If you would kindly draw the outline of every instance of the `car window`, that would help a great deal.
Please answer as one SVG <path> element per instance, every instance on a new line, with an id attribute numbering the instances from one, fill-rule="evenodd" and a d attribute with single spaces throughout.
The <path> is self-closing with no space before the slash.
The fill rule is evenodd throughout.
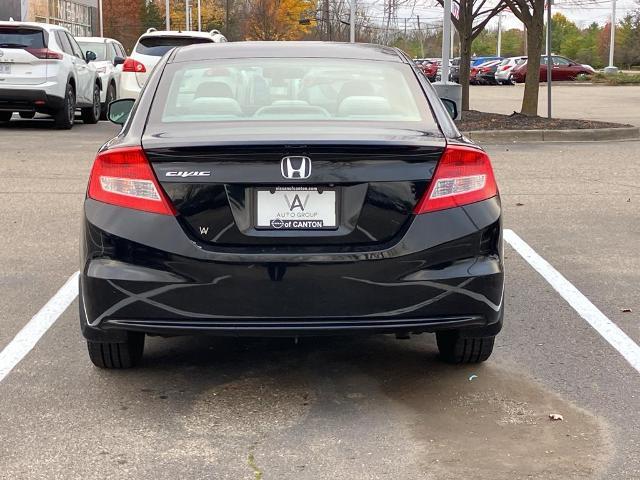
<path id="1" fill-rule="evenodd" d="M 410 66 L 402 63 L 345 60 L 341 59 L 270 58 L 266 59 L 219 60 L 186 64 L 178 63 L 170 64 L 165 68 L 152 109 L 152 118 L 161 123 L 200 121 L 205 122 L 236 121 L 246 122 L 263 121 L 328 121 L 333 122 L 358 121 L 427 123 L 429 128 L 436 126 L 424 94 Z"/>
<path id="2" fill-rule="evenodd" d="M 106 44 L 103 42 L 84 42 L 80 41 L 78 43 L 80 47 L 84 52 L 89 51 L 93 51 L 96 55 L 96 60 L 101 61 L 108 60 Z"/>
<path id="3" fill-rule="evenodd" d="M 69 42 L 64 32 L 60 30 L 55 30 L 54 33 L 57 41 L 60 47 L 63 51 L 65 53 L 70 54 L 68 55 L 73 55 L 73 51 Z"/>
<path id="4" fill-rule="evenodd" d="M 113 60 L 116 56 L 120 56 L 120 54 L 115 43 L 110 43 L 108 44 L 109 56 L 109 60 L 113 61 Z"/>
<path id="5" fill-rule="evenodd" d="M 553 60 L 554 65 L 558 65 L 565 66 L 570 64 L 570 62 L 566 59 L 562 57 L 554 57 L 556 56 L 552 57 L 552 62 Z"/>
<path id="6" fill-rule="evenodd" d="M 84 55 L 82 50 L 76 41 L 69 33 L 65 32 L 64 32 L 66 35 L 71 45 L 72 50 L 74 55 L 79 58 L 84 59 Z"/>
<path id="7" fill-rule="evenodd" d="M 197 37 L 191 37 L 153 36 L 141 38 L 136 46 L 135 51 L 140 54 L 152 56 L 161 56 L 170 50 L 175 47 L 203 43 L 213 43 L 212 39 Z"/>
<path id="8" fill-rule="evenodd" d="M 45 48 L 44 33 L 39 29 L 19 27 L 0 26 L 0 48 Z"/>
<path id="9" fill-rule="evenodd" d="M 123 58 L 127 56 L 127 55 L 126 51 L 122 45 L 118 44 L 118 47 L 120 51 L 120 54 Z"/>

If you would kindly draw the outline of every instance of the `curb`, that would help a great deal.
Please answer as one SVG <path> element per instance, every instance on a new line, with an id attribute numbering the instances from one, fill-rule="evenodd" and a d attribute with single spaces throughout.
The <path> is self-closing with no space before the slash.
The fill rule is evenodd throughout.
<path id="1" fill-rule="evenodd" d="M 618 128 L 584 129 L 550 130 L 496 130 L 474 131 L 464 132 L 464 135 L 479 143 L 501 143 L 554 142 L 578 142 L 601 141 L 624 140 L 632 140 L 640 138 L 640 127 L 620 127 Z"/>

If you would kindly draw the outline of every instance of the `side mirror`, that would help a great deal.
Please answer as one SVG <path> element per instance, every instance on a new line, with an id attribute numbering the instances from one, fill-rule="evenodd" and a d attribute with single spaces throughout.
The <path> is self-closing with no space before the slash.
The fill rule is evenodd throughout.
<path id="1" fill-rule="evenodd" d="M 455 120 L 458 116 L 458 110 L 456 102 L 452 100 L 445 98 L 441 98 L 441 100 L 443 104 L 447 110 L 451 118 Z"/>
<path id="2" fill-rule="evenodd" d="M 113 60 L 114 67 L 119 65 L 124 64 L 125 60 L 126 59 L 120 56 L 115 56 Z"/>
<path id="3" fill-rule="evenodd" d="M 124 125 L 128 118 L 136 100 L 127 98 L 128 99 L 120 99 L 110 102 L 108 109 L 108 119 L 113 123 L 120 125 Z"/>
<path id="4" fill-rule="evenodd" d="M 86 51 L 85 54 L 85 60 L 88 62 L 95 61 L 97 57 L 96 53 L 95 53 L 92 51 Z"/>

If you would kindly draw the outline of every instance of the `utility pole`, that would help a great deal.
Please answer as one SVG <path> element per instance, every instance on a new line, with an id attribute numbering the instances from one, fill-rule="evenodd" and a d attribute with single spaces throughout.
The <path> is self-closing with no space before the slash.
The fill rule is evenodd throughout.
<path id="1" fill-rule="evenodd" d="M 225 30 L 225 35 L 229 35 L 229 28 L 230 8 L 230 0 L 226 0 L 225 5 Z"/>
<path id="2" fill-rule="evenodd" d="M 421 29 L 420 21 L 420 17 L 421 16 L 417 15 L 417 23 L 420 41 L 420 45 L 421 57 L 419 58 L 424 58 L 424 43 L 422 34 Z"/>
<path id="3" fill-rule="evenodd" d="M 170 32 L 170 0 L 165 0 L 165 29 Z"/>
<path id="4" fill-rule="evenodd" d="M 547 0 L 547 29 L 546 34 L 547 64 L 547 111 L 548 109 L 547 116 L 550 120 L 552 117 L 552 71 L 553 63 L 552 65 L 551 46 L 551 6 L 554 0 Z"/>
<path id="5" fill-rule="evenodd" d="M 356 0 L 351 0 L 350 3 L 350 43 L 355 43 L 355 38 L 356 6 Z"/>
<path id="6" fill-rule="evenodd" d="M 501 11 L 498 15 L 498 28 L 497 49 L 497 56 L 500 57 L 501 55 L 501 51 L 502 31 L 502 17 L 503 13 Z"/>
<path id="7" fill-rule="evenodd" d="M 185 30 L 188 31 L 189 29 L 189 0 L 185 0 Z"/>
<path id="8" fill-rule="evenodd" d="M 198 31 L 202 31 L 202 26 L 201 7 L 201 0 L 198 0 L 197 2 L 197 6 L 198 24 Z"/>
<path id="9" fill-rule="evenodd" d="M 615 41 L 616 19 L 616 0 L 612 0 L 611 22 L 610 35 L 609 61 L 609 65 L 604 69 L 604 72 L 610 74 L 614 74 L 618 72 L 618 68 L 614 66 L 614 53 Z"/>

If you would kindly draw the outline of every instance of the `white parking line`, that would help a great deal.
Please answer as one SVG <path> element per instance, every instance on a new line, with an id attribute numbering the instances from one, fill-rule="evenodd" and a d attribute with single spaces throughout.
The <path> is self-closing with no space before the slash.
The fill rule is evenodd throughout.
<path id="1" fill-rule="evenodd" d="M 572 307 L 585 320 L 610 344 L 640 373 L 640 347 L 632 339 L 610 320 L 587 298 L 557 270 L 536 252 L 512 230 L 504 229 L 504 238 Z"/>
<path id="2" fill-rule="evenodd" d="M 78 295 L 78 278 L 79 272 L 75 272 L 59 290 L 25 326 L 20 331 L 6 347 L 0 353 L 0 383 L 21 360 L 29 353 L 39 340 L 54 323 L 58 318 L 68 307 Z"/>

